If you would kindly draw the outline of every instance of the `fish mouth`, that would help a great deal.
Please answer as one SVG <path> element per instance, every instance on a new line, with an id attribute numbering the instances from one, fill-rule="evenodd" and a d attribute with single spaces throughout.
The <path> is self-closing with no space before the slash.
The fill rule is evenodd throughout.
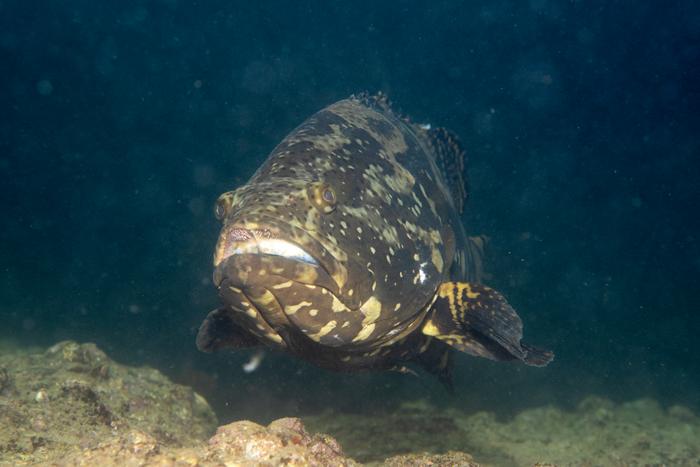
<path id="1" fill-rule="evenodd" d="M 328 274 L 326 270 L 319 259 L 307 249 L 292 241 L 282 238 L 278 230 L 271 228 L 250 228 L 238 226 L 233 226 L 226 229 L 220 237 L 214 257 L 214 283 L 219 287 L 230 269 L 228 263 L 240 263 L 252 260 L 263 260 L 267 263 L 272 262 L 292 264 L 304 269 L 313 268 Z"/>
<path id="2" fill-rule="evenodd" d="M 278 218 L 258 216 L 256 218 L 240 219 L 224 227 L 219 237 L 214 256 L 214 284 L 219 288 L 225 278 L 229 278 L 244 288 L 254 283 L 262 286 L 269 283 L 273 276 L 305 284 L 318 286 L 326 289 L 338 298 L 348 309 L 358 309 L 372 294 L 373 273 L 349 256 L 332 241 L 316 232 L 308 231 L 300 226 L 282 221 Z"/>
<path id="3" fill-rule="evenodd" d="M 249 242 L 234 248 L 229 256 L 240 254 L 256 254 L 276 256 L 317 266 L 319 266 L 319 262 L 306 251 L 293 243 L 285 240 L 277 239 L 263 239 L 261 240 Z"/>
<path id="4" fill-rule="evenodd" d="M 317 266 L 321 265 L 319 261 L 306 250 L 297 244 L 282 237 L 281 233 L 270 228 L 247 228 L 243 226 L 233 226 L 226 229 L 221 236 L 215 252 L 214 265 L 216 267 L 231 256 L 242 254 L 252 254 L 276 256 Z"/>

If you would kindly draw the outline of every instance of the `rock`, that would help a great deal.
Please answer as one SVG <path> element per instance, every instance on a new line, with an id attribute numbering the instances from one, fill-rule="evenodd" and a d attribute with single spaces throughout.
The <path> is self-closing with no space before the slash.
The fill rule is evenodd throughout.
<path id="1" fill-rule="evenodd" d="M 131 368 L 114 362 L 93 344 L 82 344 L 66 341 L 55 345 L 45 352 L 14 349 L 0 354 L 0 464 L 27 461 L 43 463 L 59 458 L 78 447 L 82 449 L 94 449 L 106 442 L 128 443 L 129 433 L 145 433 L 160 445 L 193 445 L 209 437 L 216 427 L 216 417 L 206 401 L 189 388 L 175 384 L 156 370 L 145 368 Z"/>
<path id="2" fill-rule="evenodd" d="M 216 417 L 205 400 L 189 388 L 175 384 L 157 371 L 149 368 L 131 368 L 116 363 L 93 344 L 83 344 L 67 341 L 55 345 L 45 352 L 16 350 L 0 355 L 0 464 L 38 463 L 59 466 L 148 466 L 153 465 L 242 466 L 354 466 L 359 464 L 345 456 L 338 442 L 326 435 L 309 433 L 298 418 L 277 419 L 266 427 L 250 421 L 240 421 L 219 427 L 214 435 Z"/>
<path id="3" fill-rule="evenodd" d="M 697 423 L 697 417 L 692 410 L 684 406 L 678 405 L 674 405 L 668 408 L 668 415 L 673 418 L 682 422 L 687 423 Z"/>
<path id="4" fill-rule="evenodd" d="M 452 467 L 456 466 L 465 467 L 480 467 L 470 455 L 462 452 L 450 451 L 443 454 L 428 454 L 430 453 L 400 455 L 392 457 L 386 460 L 383 465 L 385 467 Z"/>
<path id="5" fill-rule="evenodd" d="M 323 466 L 328 465 L 347 466 L 358 465 L 353 460 L 345 458 L 340 446 L 334 439 L 324 435 L 310 435 L 305 429 L 300 419 L 293 418 L 284 418 L 273 422 L 266 428 L 249 421 L 236 422 L 219 428 L 216 435 L 209 440 L 208 451 L 213 458 L 223 463 L 235 461 L 243 465 L 256 465 Z"/>
<path id="6" fill-rule="evenodd" d="M 168 446 L 149 435 L 137 430 L 130 431 L 92 448 L 74 451 L 54 461 L 54 466 L 152 466 L 175 465 L 206 467 L 230 465 L 239 467 L 278 466 L 327 466 L 350 467 L 359 465 L 351 459 L 344 457 L 339 445 L 332 438 L 322 435 L 309 435 L 299 419 L 284 418 L 273 422 L 265 427 L 250 421 L 240 421 L 219 427 L 215 435 L 198 447 L 186 448 Z"/>

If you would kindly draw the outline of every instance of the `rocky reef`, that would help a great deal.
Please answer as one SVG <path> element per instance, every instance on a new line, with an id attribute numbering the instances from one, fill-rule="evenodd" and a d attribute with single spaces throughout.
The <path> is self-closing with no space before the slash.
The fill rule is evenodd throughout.
<path id="1" fill-rule="evenodd" d="M 114 362 L 93 344 L 82 344 L 66 341 L 54 345 L 45 352 L 4 349 L 0 357 L 0 461 L 13 461 L 49 462 L 77 449 L 91 449 L 108 439 L 121 436 L 134 430 L 147 433 L 160 444 L 181 446 L 194 445 L 209 436 L 216 429 L 217 419 L 206 400 L 187 387 L 175 384 L 156 370 L 148 368 L 131 368 Z"/>
<path id="2" fill-rule="evenodd" d="M 508 420 L 501 420 L 489 412 L 465 413 L 455 409 L 441 410 L 420 401 L 405 403 L 399 410 L 373 415 L 329 413 L 303 418 L 282 418 L 265 426 L 249 421 L 239 421 L 216 428 L 218 420 L 205 400 L 188 387 L 175 384 L 155 369 L 133 368 L 115 363 L 93 344 L 80 344 L 66 340 L 44 351 L 0 346 L 0 465 L 113 466 L 129 465 L 252 466 L 352 466 L 364 464 L 397 467 L 419 466 L 646 465 L 700 465 L 700 420 L 691 410 L 680 406 L 664 408 L 651 399 L 618 404 L 594 396 L 584 400 L 573 410 L 545 407 L 524 411 Z"/>
<path id="3" fill-rule="evenodd" d="M 333 438 L 323 435 L 310 435 L 304 428 L 300 420 L 295 418 L 285 418 L 274 421 L 266 427 L 247 421 L 235 422 L 218 428 L 216 434 L 205 443 L 189 448 L 166 446 L 148 434 L 140 431 L 132 431 L 121 436 L 111 438 L 94 448 L 74 452 L 60 459 L 55 465 L 70 466 L 112 466 L 116 467 L 125 465 L 154 466 L 167 466 L 172 465 L 210 467 L 231 465 L 240 467 L 267 466 L 328 466 L 349 467 L 359 465 L 351 459 L 344 457 L 341 447 Z"/>

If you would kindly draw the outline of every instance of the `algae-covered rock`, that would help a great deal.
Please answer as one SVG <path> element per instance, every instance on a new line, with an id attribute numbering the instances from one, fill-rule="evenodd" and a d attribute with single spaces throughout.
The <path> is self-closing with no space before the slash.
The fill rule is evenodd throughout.
<path id="1" fill-rule="evenodd" d="M 215 435 L 197 447 L 179 448 L 165 445 L 146 433 L 134 430 L 113 438 L 93 448 L 73 451 L 53 463 L 57 466 L 95 466 L 114 467 L 127 465 L 150 466 L 180 465 L 185 466 L 211 467 L 228 466 L 247 467 L 286 466 L 290 467 L 323 466 L 353 467 L 359 465 L 351 459 L 344 457 L 341 448 L 334 439 L 324 435 L 312 435 L 307 432 L 299 419 L 285 418 L 273 422 L 265 427 L 249 421 L 239 421 L 218 428 Z"/>
<path id="2" fill-rule="evenodd" d="M 619 466 L 642 465 L 700 465 L 700 420 L 690 409 L 677 405 L 665 410 L 655 401 L 645 399 L 619 404 L 597 397 L 591 397 L 582 401 L 574 411 L 568 411 L 553 407 L 541 407 L 523 411 L 509 420 L 499 420 L 494 414 L 485 412 L 467 414 L 457 410 L 441 410 L 422 403 L 406 404 L 396 412 L 369 415 L 329 413 L 304 419 L 310 429 L 326 432 L 336 437 L 350 456 L 373 465 L 471 465 L 463 462 L 440 464 L 438 457 L 423 459 L 412 453 L 429 452 L 435 456 L 453 451 L 469 452 L 474 462 L 500 466 L 562 465 L 604 465 Z M 382 464 L 381 460 L 392 455 L 398 456 Z"/>
<path id="3" fill-rule="evenodd" d="M 456 422 L 466 434 L 476 459 L 496 464 L 527 465 L 546 462 L 561 465 L 699 465 L 700 459 L 700 425 L 681 422 L 671 413 L 662 409 L 657 402 L 647 399 L 638 400 L 617 405 L 599 397 L 591 397 L 582 401 L 574 411 L 565 411 L 552 407 L 544 407 L 524 411 L 508 422 L 496 423 L 493 418 L 482 414 L 458 418 Z"/>
<path id="4" fill-rule="evenodd" d="M 206 401 L 190 388 L 175 384 L 156 370 L 148 368 L 131 368 L 114 362 L 93 344 L 83 344 L 67 341 L 55 345 L 45 352 L 13 350 L 0 354 L 0 462 L 10 463 L 23 461 L 40 462 L 54 459 L 76 447 L 89 449 L 108 439 L 136 430 L 146 433 L 159 443 L 166 445 L 192 445 L 208 437 L 216 428 L 216 417 Z"/>
<path id="5" fill-rule="evenodd" d="M 115 363 L 93 344 L 62 342 L 44 352 L 12 350 L 0 354 L 0 465 L 41 464 L 60 466 L 186 465 L 209 466 L 235 465 L 240 466 L 356 466 L 356 462 L 344 456 L 340 445 L 330 436 L 308 433 L 299 419 L 283 418 L 265 427 L 249 421 L 240 421 L 216 428 L 216 417 L 205 400 L 190 388 L 175 384 L 157 371 L 149 368 L 133 368 Z"/>
<path id="6" fill-rule="evenodd" d="M 453 467 L 457 466 L 464 467 L 480 467 L 473 459 L 471 455 L 462 452 L 450 451 L 443 454 L 431 454 L 427 453 L 398 455 L 385 460 L 382 465 L 385 467 Z"/>

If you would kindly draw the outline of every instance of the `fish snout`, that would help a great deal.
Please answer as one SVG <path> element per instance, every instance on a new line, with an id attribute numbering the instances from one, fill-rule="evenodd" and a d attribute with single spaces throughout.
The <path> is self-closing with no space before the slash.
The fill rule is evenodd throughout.
<path id="1" fill-rule="evenodd" d="M 248 228 L 240 226 L 232 226 L 224 229 L 220 234 L 215 251 L 214 258 L 214 266 L 217 267 L 228 258 L 239 251 L 242 245 L 259 242 L 260 240 L 273 238 L 272 232 L 268 229 L 264 228 Z"/>

